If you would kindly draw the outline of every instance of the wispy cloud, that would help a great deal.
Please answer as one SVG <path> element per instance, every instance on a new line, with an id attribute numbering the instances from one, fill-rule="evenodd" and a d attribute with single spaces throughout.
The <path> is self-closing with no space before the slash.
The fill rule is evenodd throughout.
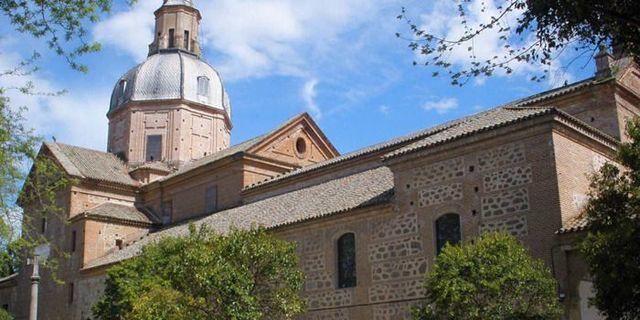
<path id="1" fill-rule="evenodd" d="M 317 106 L 316 97 L 317 95 L 316 88 L 319 82 L 318 80 L 314 78 L 307 81 L 304 85 L 301 93 L 302 97 L 305 102 L 305 107 L 312 115 L 314 117 L 318 120 L 322 118 L 322 111 L 318 105 Z"/>
<path id="2" fill-rule="evenodd" d="M 444 114 L 448 112 L 457 108 L 459 104 L 458 100 L 455 98 L 444 98 L 442 99 L 428 102 L 423 105 L 423 109 L 427 111 L 434 111 L 439 114 Z"/>
<path id="3" fill-rule="evenodd" d="M 135 61 L 140 62 L 146 58 L 148 53 L 148 46 L 153 40 L 154 16 L 152 13 L 159 7 L 161 1 L 145 0 L 138 1 L 130 10 L 117 13 L 107 19 L 96 24 L 93 33 L 95 39 L 105 45 L 112 46 L 118 49 L 118 51 L 131 56 Z"/>
<path id="4" fill-rule="evenodd" d="M 109 102 L 110 88 L 93 88 L 89 91 L 74 91 L 61 96 L 35 96 L 23 94 L 16 90 L 7 90 L 7 95 L 10 100 L 10 105 L 14 108 L 26 107 L 27 109 L 24 115 L 28 121 L 26 125 L 35 129 L 36 133 L 49 140 L 54 133 L 57 139 L 66 143 L 104 150 L 106 145 L 107 120 L 103 117 L 105 109 Z M 0 87 L 11 87 L 20 86 L 30 80 L 35 87 L 35 91 L 52 93 L 65 89 L 37 73 L 32 75 L 22 76 L 0 76 Z M 0 70 L 6 70 L 16 66 L 25 58 L 6 49 L 12 47 L 11 40 L 5 38 L 0 43 Z"/>
<path id="5" fill-rule="evenodd" d="M 502 11 L 496 0 L 471 0 L 468 4 L 466 13 L 464 17 L 460 17 L 458 9 L 458 2 L 449 0 L 437 0 L 430 11 L 421 16 L 421 28 L 441 37 L 449 39 L 458 39 L 465 35 L 466 29 L 460 20 L 464 19 L 473 30 L 478 30 L 480 26 L 489 24 L 493 18 L 499 16 Z M 502 61 L 504 56 L 509 55 L 509 51 L 517 47 L 527 47 L 534 42 L 534 34 L 527 34 L 517 37 L 502 39 L 503 33 L 497 32 L 497 28 L 493 28 L 477 35 L 474 40 L 466 45 L 457 46 L 448 54 L 447 59 L 457 67 L 469 69 L 474 61 Z M 555 86 L 562 85 L 566 80 L 570 81 L 574 78 L 562 68 L 562 62 L 559 58 L 554 60 L 550 66 L 544 66 L 514 59 L 507 65 L 514 71 L 509 74 L 499 68 L 493 75 L 500 77 L 523 76 L 529 77 L 533 74 L 541 74 L 543 69 L 548 69 L 549 73 L 548 83 Z M 513 36 L 517 25 L 517 20 L 524 10 L 514 10 L 501 18 L 499 28 L 510 28 Z M 474 85 L 481 86 L 487 81 L 485 77 L 474 78 Z M 419 55 L 418 59 L 424 58 Z"/>
<path id="6" fill-rule="evenodd" d="M 380 105 L 378 108 L 378 110 L 381 114 L 388 115 L 390 112 L 390 108 L 386 105 Z"/>

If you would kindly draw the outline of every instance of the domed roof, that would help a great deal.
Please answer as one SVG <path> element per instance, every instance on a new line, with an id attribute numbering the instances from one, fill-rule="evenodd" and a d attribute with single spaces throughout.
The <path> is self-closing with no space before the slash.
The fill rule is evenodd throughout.
<path id="1" fill-rule="evenodd" d="M 193 4 L 191 0 L 164 0 L 163 2 L 163 6 L 182 5 L 193 7 Z"/>
<path id="2" fill-rule="evenodd" d="M 112 94 L 109 113 L 113 112 L 131 102 L 136 102 L 181 99 L 207 106 L 213 108 L 226 111 L 230 120 L 231 110 L 228 95 L 225 90 L 220 76 L 214 68 L 196 56 L 182 51 L 173 50 L 171 51 L 163 51 L 148 57 L 146 61 L 130 70 L 117 81 Z"/>

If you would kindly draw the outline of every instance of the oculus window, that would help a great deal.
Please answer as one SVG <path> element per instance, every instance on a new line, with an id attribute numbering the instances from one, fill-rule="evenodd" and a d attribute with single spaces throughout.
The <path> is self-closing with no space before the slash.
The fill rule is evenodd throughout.
<path id="1" fill-rule="evenodd" d="M 442 216 L 436 220 L 436 229 L 437 249 L 437 253 L 440 254 L 441 250 L 447 243 L 452 244 L 456 244 L 460 243 L 461 239 L 460 222 L 460 218 L 458 214 L 451 213 Z"/>
<path id="2" fill-rule="evenodd" d="M 355 235 L 354 233 L 346 233 L 339 238 L 337 242 L 338 264 L 338 288 L 346 288 L 355 287 L 357 283 L 356 272 L 356 258 Z"/>

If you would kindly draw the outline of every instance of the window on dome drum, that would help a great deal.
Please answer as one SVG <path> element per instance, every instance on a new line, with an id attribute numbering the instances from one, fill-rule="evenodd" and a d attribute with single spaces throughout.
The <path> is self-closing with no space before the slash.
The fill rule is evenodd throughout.
<path id="1" fill-rule="evenodd" d="M 215 186 L 210 186 L 206 188 L 205 203 L 205 209 L 206 213 L 212 213 L 216 211 L 217 211 L 217 186 L 213 185 Z"/>
<path id="2" fill-rule="evenodd" d="M 443 248 L 447 243 L 452 244 L 457 244 L 461 241 L 460 218 L 458 214 L 451 213 L 442 216 L 436 220 L 436 226 L 437 254 L 439 254 Z"/>
<path id="3" fill-rule="evenodd" d="M 357 283 L 356 272 L 356 258 L 355 233 L 346 233 L 339 238 L 337 242 L 338 264 L 338 288 L 346 288 L 355 287 Z"/>
<path id="4" fill-rule="evenodd" d="M 169 29 L 169 39 L 168 48 L 174 48 L 175 46 L 175 30 L 173 29 Z"/>
<path id="5" fill-rule="evenodd" d="M 184 49 L 188 51 L 190 50 L 190 36 L 189 31 L 184 31 Z"/>
<path id="6" fill-rule="evenodd" d="M 197 87 L 198 95 L 201 96 L 205 96 L 205 97 L 209 95 L 209 78 L 205 76 L 201 76 L 199 77 L 198 78 L 198 89 Z"/>
<path id="7" fill-rule="evenodd" d="M 161 161 L 162 153 L 162 135 L 147 135 L 146 154 L 146 161 Z"/>

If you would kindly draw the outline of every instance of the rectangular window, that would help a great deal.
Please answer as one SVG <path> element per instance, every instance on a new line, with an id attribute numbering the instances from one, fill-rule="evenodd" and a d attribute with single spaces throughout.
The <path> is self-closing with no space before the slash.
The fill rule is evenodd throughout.
<path id="1" fill-rule="evenodd" d="M 75 252 L 76 248 L 76 231 L 72 231 L 71 246 L 71 252 Z"/>
<path id="2" fill-rule="evenodd" d="M 41 232 L 43 235 L 46 231 L 47 227 L 47 220 L 44 216 L 41 221 Z"/>
<path id="3" fill-rule="evenodd" d="M 74 284 L 72 283 L 70 283 L 68 288 L 69 288 L 68 304 L 72 304 L 74 300 Z"/>
<path id="4" fill-rule="evenodd" d="M 147 135 L 146 156 L 146 161 L 162 161 L 162 135 Z"/>
<path id="5" fill-rule="evenodd" d="M 189 31 L 184 31 L 184 49 L 188 51 L 190 50 L 190 36 Z"/>
<path id="6" fill-rule="evenodd" d="M 170 48 L 174 48 L 175 46 L 175 30 L 173 29 L 169 29 L 169 40 L 168 47 Z"/>
<path id="7" fill-rule="evenodd" d="M 206 190 L 206 197 L 205 195 L 206 202 L 205 207 L 206 213 L 211 213 L 217 211 L 217 186 L 208 186 Z"/>
<path id="8" fill-rule="evenodd" d="M 209 80 L 207 77 L 203 76 L 199 77 L 198 78 L 198 95 L 202 96 L 206 96 L 205 97 L 209 95 Z"/>
<path id="9" fill-rule="evenodd" d="M 167 224 L 171 223 L 172 219 L 173 209 L 173 202 L 172 200 L 168 200 L 163 203 L 162 207 L 162 211 L 163 215 L 162 216 L 162 220 L 163 224 Z"/>

